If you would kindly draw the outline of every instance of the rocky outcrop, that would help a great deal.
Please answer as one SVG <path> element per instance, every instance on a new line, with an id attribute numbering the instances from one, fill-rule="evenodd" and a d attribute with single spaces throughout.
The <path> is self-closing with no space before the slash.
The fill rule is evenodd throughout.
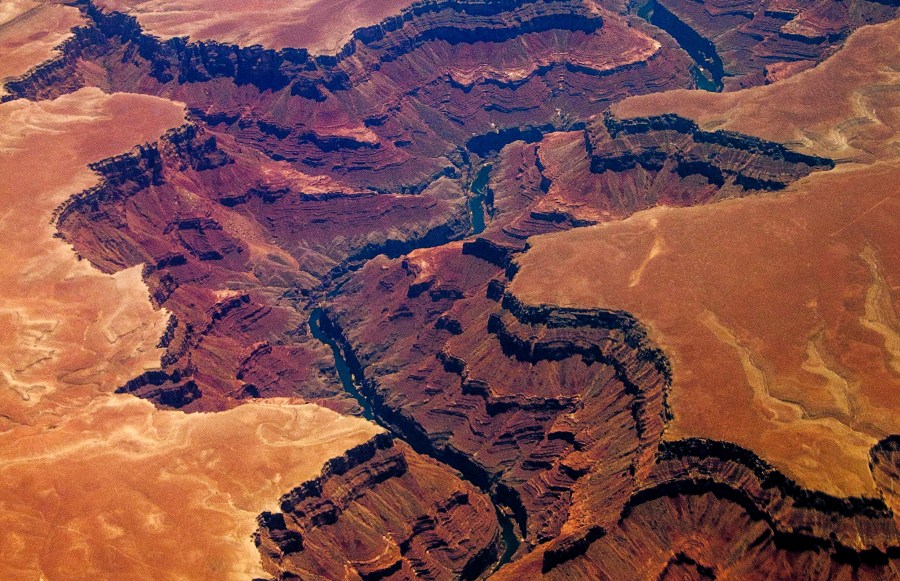
<path id="1" fill-rule="evenodd" d="M 782 76 L 824 57 L 860 19 L 890 15 L 889 7 L 860 0 L 833 26 L 810 10 L 777 5 L 659 2 L 650 18 L 660 29 L 587 0 L 421 1 L 380 25 L 359 30 L 338 56 L 317 58 L 300 49 L 273 50 L 147 37 L 134 19 L 79 3 L 92 21 L 62 48 L 62 56 L 9 85 L 14 96 L 43 99 L 89 83 L 108 89 L 160 94 L 187 103 L 192 122 L 153 143 L 95 165 L 102 184 L 69 200 L 55 215 L 61 234 L 81 255 L 108 273 L 142 263 L 153 301 L 171 312 L 161 367 L 129 381 L 118 390 L 186 411 L 225 409 L 246 398 L 292 396 L 376 419 L 391 431 L 329 463 L 319 478 L 296 487 L 281 499 L 281 510 L 260 515 L 257 543 L 268 571 L 279 580 L 312 577 L 476 578 L 493 571 L 500 578 L 686 577 L 881 574 L 896 572 L 897 445 L 889 437 L 872 450 L 872 474 L 885 499 L 839 499 L 804 489 L 744 449 L 711 440 L 663 441 L 668 420 L 669 361 L 634 317 L 624 312 L 525 304 L 506 288 L 529 236 L 619 219 L 659 204 L 692 205 L 783 188 L 813 171 L 833 167 L 830 161 L 735 133 L 703 130 L 675 116 L 625 120 L 601 116 L 610 103 L 630 95 L 696 85 L 703 77 L 728 89 L 764 81 L 771 70 Z M 484 233 L 464 239 L 476 226 L 474 206 L 486 209 Z M 326 344 L 333 345 L 355 377 L 351 378 Z"/>
<path id="2" fill-rule="evenodd" d="M 321 578 L 340 578 L 350 574 L 363 579 L 448 578 L 473 579 L 484 573 L 496 560 L 502 547 L 500 531 L 493 505 L 479 490 L 385 433 L 327 463 L 320 477 L 296 487 L 280 499 L 280 512 L 260 514 L 256 542 L 263 556 L 263 564 L 276 579 Z"/>
<path id="3" fill-rule="evenodd" d="M 695 176 L 705 179 L 708 185 L 725 192 L 741 190 L 771 191 L 784 189 L 787 185 L 813 171 L 834 168 L 832 160 L 794 152 L 782 145 L 727 131 L 702 131 L 691 121 L 672 115 L 621 120 L 607 114 L 603 125 L 595 124 L 587 134 L 586 143 L 591 160 L 591 171 L 600 174 L 608 171 L 620 173 L 640 167 L 649 172 L 668 172 L 676 174 L 684 182 Z"/>
<path id="4" fill-rule="evenodd" d="M 500 578 L 512 578 L 539 569 L 546 576 L 563 579 L 575 576 L 602 577 L 659 572 L 661 579 L 688 565 L 693 572 L 688 578 L 734 575 L 744 578 L 841 578 L 852 571 L 864 578 L 877 578 L 897 569 L 899 535 L 892 511 L 879 498 L 839 498 L 802 488 L 751 452 L 732 444 L 702 439 L 689 439 L 661 443 L 655 465 L 628 501 L 616 526 L 596 533 L 590 542 L 583 542 L 564 553 L 551 549 L 536 552 L 501 573 Z"/>
<path id="5" fill-rule="evenodd" d="M 159 144 L 146 144 L 137 146 L 129 152 L 91 165 L 91 169 L 99 174 L 101 180 L 98 185 L 71 197 L 54 212 L 54 219 L 58 227 L 63 230 L 68 219 L 76 214 L 102 213 L 102 208 L 122 201 L 152 186 L 161 186 L 164 182 L 164 164 L 179 172 L 190 168 L 196 170 L 212 169 L 234 162 L 231 158 L 217 147 L 215 137 L 207 134 L 203 129 L 194 124 L 188 124 L 179 128 L 167 131 Z"/>
<path id="6" fill-rule="evenodd" d="M 102 82 L 96 71 L 105 70 L 104 89 L 164 94 L 184 101 L 195 115 L 277 160 L 285 160 L 316 173 L 340 174 L 355 186 L 396 190 L 429 181 L 453 163 L 458 148 L 470 142 L 471 149 L 483 157 L 506 142 L 533 133 L 533 140 L 551 128 L 570 127 L 623 96 L 690 84 L 682 65 L 688 60 L 668 39 L 660 45 L 647 34 L 650 28 L 579 0 L 537 0 L 524 2 L 426 1 L 379 25 L 360 30 L 337 57 L 312 57 L 302 49 L 267 50 L 261 47 L 236 47 L 209 42 L 189 43 L 177 38 L 165 42 L 144 34 L 134 17 L 100 11 L 87 1 L 81 4 L 91 22 L 66 46 L 57 65 L 66 84 L 44 74 L 27 76 L 8 88 L 16 97 L 45 98 L 90 82 Z"/>
<path id="7" fill-rule="evenodd" d="M 528 237 L 622 218 L 657 205 L 687 206 L 782 189 L 811 172 L 829 169 L 835 165 L 831 160 L 798 153 L 782 145 L 726 131 L 702 131 L 691 121 L 673 115 L 622 120 L 607 114 L 581 130 L 550 133 L 535 145 L 520 141 L 504 148 L 490 173 L 490 219 L 484 232 L 478 239 L 467 244 L 466 251 L 499 264 L 508 264 L 510 251 L 523 251 Z"/>
<path id="8" fill-rule="evenodd" d="M 896 3 L 865 0 L 842 2 L 828 0 L 806 3 L 783 0 L 765 4 L 754 0 L 727 1 L 719 0 L 651 0 L 635 4 L 639 13 L 650 22 L 669 33 L 695 60 L 694 72 L 701 87 L 711 90 L 734 90 L 775 81 L 815 65 L 835 52 L 853 30 L 863 25 L 890 20 L 898 15 Z"/>
<path id="9" fill-rule="evenodd" d="M 895 515 L 900 514 L 900 489 L 897 484 L 900 479 L 900 435 L 893 435 L 879 441 L 870 451 L 870 468 L 877 487 L 881 491 L 884 501 Z"/>
<path id="10" fill-rule="evenodd" d="M 57 212 L 60 232 L 85 257 L 107 273 L 143 262 L 153 301 L 174 313 L 180 324 L 164 361 L 164 372 L 190 378 L 193 396 L 167 398 L 168 405 L 184 404 L 190 409 L 219 408 L 232 399 L 258 395 L 296 395 L 299 383 L 309 398 L 359 410 L 339 388 L 325 350 L 305 334 L 306 304 L 330 288 L 333 281 L 379 255 L 395 256 L 460 239 L 473 228 L 464 189 L 479 155 L 490 155 L 510 139 L 537 138 L 557 125 L 577 127 L 580 119 L 621 96 L 682 84 L 680 51 L 656 43 L 635 23 L 581 1 L 519 3 L 427 2 L 378 27 L 361 31 L 336 59 L 313 58 L 301 50 L 274 50 L 150 38 L 130 16 L 101 12 L 88 2 L 80 4 L 91 21 L 62 52 L 67 78 L 94 80 L 102 69 L 107 89 L 162 93 L 187 102 L 193 122 L 159 141 L 97 167 L 105 179 L 101 185 L 74 198 Z M 233 289 L 250 290 L 231 337 L 219 333 L 227 322 L 209 316 Z M 45 87 L 37 76 L 19 87 L 19 96 L 44 96 L 71 88 L 56 81 Z M 557 96 L 568 112 L 562 117 L 548 95 L 547 74 L 566 79 L 573 92 Z M 590 223 L 554 212 L 533 212 L 537 220 L 564 228 Z M 130 387 L 133 392 L 162 402 L 161 390 L 180 389 L 175 381 Z M 250 357 L 261 342 L 272 346 L 265 359 Z M 310 99 L 294 90 L 298 83 L 317 87 Z M 615 46 L 630 46 L 627 58 Z M 278 372 L 264 371 L 262 360 Z"/>
<path id="11" fill-rule="evenodd" d="M 583 505 L 598 489 L 623 502 L 660 438 L 663 424 L 666 375 L 638 346 L 642 339 L 602 313 L 581 313 L 552 309 L 535 311 L 516 306 L 514 298 L 505 298 L 502 305 L 487 297 L 486 273 L 497 272 L 496 267 L 454 250 L 419 252 L 416 257 L 389 263 L 374 261 L 353 276 L 327 309 L 331 332 L 341 339 L 348 361 L 363 380 L 360 392 L 374 403 L 375 412 L 386 425 L 489 490 L 495 502 L 513 512 L 527 548 L 559 538 L 570 543 L 589 528 L 616 520 L 615 500 L 606 509 Z M 361 297 L 385 306 L 380 312 L 362 308 Z M 609 470 L 599 474 L 592 467 L 605 464 Z M 418 290 L 427 283 L 428 293 Z"/>

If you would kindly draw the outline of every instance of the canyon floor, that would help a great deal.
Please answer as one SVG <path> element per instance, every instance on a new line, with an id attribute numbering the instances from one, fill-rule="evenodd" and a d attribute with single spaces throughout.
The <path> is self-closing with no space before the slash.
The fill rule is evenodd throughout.
<path id="1" fill-rule="evenodd" d="M 13 0 L 0 7 L 0 538 L 2 579 L 873 579 L 900 578 L 900 207 L 900 7 L 889 1 L 498 0 L 219 2 L 200 0 Z"/>

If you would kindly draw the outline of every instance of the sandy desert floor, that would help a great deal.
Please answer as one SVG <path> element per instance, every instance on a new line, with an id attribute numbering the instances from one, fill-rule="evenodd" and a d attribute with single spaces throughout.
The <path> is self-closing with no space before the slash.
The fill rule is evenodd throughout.
<path id="1" fill-rule="evenodd" d="M 897 133 L 900 122 L 899 25 L 895 22 L 856 32 L 838 56 L 783 83 L 729 94 L 675 92 L 628 99 L 612 109 L 620 117 L 649 116 L 672 112 L 698 121 L 703 129 L 727 129 L 789 144 L 801 151 L 849 161 L 830 171 L 811 174 L 782 193 L 731 200 L 704 207 L 651 209 L 623 221 L 534 239 L 511 289 L 529 303 L 626 310 L 644 324 L 672 362 L 673 376 L 670 400 L 675 417 L 666 437 L 704 436 L 738 443 L 757 452 L 806 486 L 839 495 L 873 495 L 875 490 L 868 464 L 870 447 L 880 438 L 900 430 L 900 336 L 900 245 L 892 219 L 900 210 L 900 151 Z"/>

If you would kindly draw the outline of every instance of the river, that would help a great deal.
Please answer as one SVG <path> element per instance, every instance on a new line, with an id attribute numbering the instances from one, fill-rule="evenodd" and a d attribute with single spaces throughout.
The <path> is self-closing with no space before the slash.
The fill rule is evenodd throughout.
<path id="1" fill-rule="evenodd" d="M 335 340 L 321 328 L 323 312 L 317 307 L 311 313 L 309 321 L 310 330 L 313 337 L 329 347 L 332 351 L 338 376 L 345 391 L 361 405 L 363 417 L 377 424 L 392 433 L 393 437 L 406 441 L 401 434 L 382 421 L 374 411 L 372 404 L 359 390 L 359 378 L 355 377 L 343 354 L 342 350 Z M 490 575 L 510 561 L 519 549 L 521 541 L 516 533 L 516 526 L 513 519 L 503 511 L 493 498 L 489 490 L 468 478 L 460 471 L 460 478 L 466 480 L 488 495 L 495 507 L 504 547 L 502 553 L 494 564 L 487 569 Z M 479 191 L 483 188 L 491 167 L 487 165 L 481 168 L 472 189 L 481 180 Z M 411 442 L 407 442 L 419 453 L 425 454 L 442 464 L 447 464 L 422 446 L 416 446 Z"/>
<path id="2" fill-rule="evenodd" d="M 485 164 L 479 170 L 470 188 L 471 195 L 468 202 L 472 224 L 473 234 L 479 234 L 483 232 L 486 226 L 485 215 L 485 192 L 492 167 L 492 164 Z"/>

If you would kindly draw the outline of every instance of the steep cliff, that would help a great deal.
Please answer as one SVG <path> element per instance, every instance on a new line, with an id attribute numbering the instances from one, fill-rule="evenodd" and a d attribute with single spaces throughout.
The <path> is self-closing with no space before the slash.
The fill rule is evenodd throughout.
<path id="1" fill-rule="evenodd" d="M 507 249 L 521 250 L 530 236 L 571 229 L 624 218 L 636 212 L 659 205 L 690 206 L 715 202 L 724 199 L 780 190 L 812 172 L 830 169 L 835 165 L 831 160 L 816 156 L 800 154 L 780 144 L 726 131 L 703 131 L 691 121 L 674 115 L 622 120 L 608 113 L 591 122 L 582 130 L 552 133 L 533 144 L 520 141 L 503 148 L 490 172 L 487 226 L 479 241 L 468 243 L 469 250 L 486 257 L 492 252 L 485 244 Z"/>
<path id="2" fill-rule="evenodd" d="M 780 0 L 764 3 L 753 0 L 706 0 L 699 2 L 683 0 L 649 0 L 637 3 L 640 14 L 653 24 L 670 33 L 695 61 L 695 74 L 709 90 L 733 90 L 774 82 L 811 67 L 833 54 L 852 31 L 861 26 L 889 20 L 897 16 L 897 2 L 873 0 L 798 2 L 794 0 Z"/>
<path id="3" fill-rule="evenodd" d="M 330 462 L 319 477 L 297 486 L 280 499 L 280 510 L 261 513 L 255 539 L 267 571 L 276 578 L 518 578 L 880 576 L 896 575 L 900 552 L 895 514 L 898 446 L 886 427 L 853 442 L 869 451 L 866 494 L 830 494 L 809 486 L 747 445 L 675 431 L 674 376 L 684 363 L 659 336 L 666 329 L 625 308 L 570 304 L 566 293 L 586 292 L 593 301 L 601 284 L 637 287 L 674 247 L 666 238 L 640 238 L 676 209 L 725 211 L 737 202 L 785 200 L 781 193 L 836 166 L 827 154 L 797 153 L 807 141 L 771 141 L 667 113 L 619 117 L 608 106 L 629 96 L 697 86 L 732 89 L 786 77 L 827 57 L 861 23 L 893 17 L 895 6 L 859 0 L 846 6 L 824 1 L 811 7 L 662 0 L 641 6 L 583 0 L 420 1 L 376 25 L 360 28 L 335 54 L 150 36 L 134 17 L 78 2 L 89 22 L 61 47 L 60 56 L 7 85 L 12 98 L 44 99 L 88 84 L 108 90 L 164 95 L 187 104 L 190 122 L 153 142 L 93 165 L 101 183 L 67 200 L 54 215 L 59 234 L 81 256 L 108 274 L 140 264 L 154 304 L 170 311 L 160 366 L 124 382 L 117 390 L 185 411 L 225 410 L 258 398 L 291 396 L 377 421 L 388 431 Z M 631 218 L 639 225 L 607 253 L 573 243 L 549 254 L 531 289 L 516 287 L 542 233 L 598 231 Z M 869 296 L 861 327 L 892 340 L 891 282 L 882 275 L 882 242 L 852 255 Z M 690 268 L 699 281 L 708 256 L 743 234 L 693 245 L 728 228 L 694 230 L 683 245 L 701 255 L 653 287 L 667 294 Z M 700 310 L 687 323 L 705 325 L 706 339 L 729 344 L 753 380 L 754 356 L 724 324 Z M 857 404 L 831 415 L 777 401 L 804 420 L 856 430 Z M 805 367 L 834 384 L 819 335 L 809 333 Z M 632 269 L 581 272 L 598 254 L 636 263 Z M 743 283 L 750 260 L 733 259 L 741 271 L 727 279 L 732 293 L 758 290 Z M 845 134 L 814 127 L 803 138 L 841 142 Z M 840 127 L 868 126 L 890 117 L 880 109 Z M 764 237 L 779 244 L 800 228 L 794 223 Z M 561 293 L 555 300 L 533 300 L 536 287 Z M 708 403 L 726 391 L 721 385 L 696 396 Z M 882 202 L 874 200 L 855 215 L 871 217 Z M 764 233 L 772 216 L 743 231 Z M 835 226 L 816 239 L 829 240 L 844 231 Z M 708 292 L 699 303 L 707 306 L 722 294 Z M 767 385 L 754 397 L 774 399 Z M 575 255 L 581 263 L 561 269 Z"/>
<path id="4" fill-rule="evenodd" d="M 639 19 L 613 14 L 593 3 L 571 0 L 524 2 L 422 2 L 377 26 L 361 29 L 336 56 L 311 56 L 306 50 L 286 48 L 280 51 L 207 42 L 188 43 L 177 37 L 164 42 L 143 33 L 134 17 L 100 11 L 87 1 L 81 4 L 92 24 L 78 29 L 58 60 L 7 86 L 14 97 L 44 98 L 93 82 L 106 89 L 164 94 L 185 102 L 197 116 L 276 160 L 286 160 L 310 173 L 342 175 L 356 186 L 419 189 L 459 160 L 458 148 L 474 136 L 498 134 L 511 141 L 517 137 L 502 132 L 523 127 L 564 127 L 627 95 L 691 85 L 685 69 L 689 58 L 668 39 L 659 42 Z"/>
<path id="5" fill-rule="evenodd" d="M 357 577 L 363 579 L 445 579 L 454 578 L 473 579 L 484 573 L 496 560 L 502 547 L 500 531 L 493 505 L 478 489 L 386 434 L 382 434 L 328 463 L 319 477 L 298 486 L 280 498 L 280 512 L 260 514 L 256 542 L 261 551 L 266 569 L 278 579 Z"/>
<path id="6" fill-rule="evenodd" d="M 376 414 L 397 433 L 423 447 L 489 490 L 496 501 L 513 512 L 527 549 L 562 535 L 568 538 L 588 533 L 592 526 L 616 519 L 615 498 L 623 502 L 658 442 L 663 428 L 666 369 L 660 357 L 645 350 L 643 338 L 629 318 L 551 309 L 537 311 L 524 308 L 508 295 L 500 304 L 487 297 L 487 280 L 497 267 L 463 254 L 458 247 L 418 252 L 403 261 L 375 260 L 353 276 L 327 310 L 333 334 L 341 340 L 350 362 L 364 380 L 360 391 L 373 402 Z M 611 503 L 600 508 L 590 500 L 602 489 Z M 360 309 L 363 296 L 378 302 L 380 310 Z M 608 468 L 597 473 L 590 467 L 603 464 Z"/>

